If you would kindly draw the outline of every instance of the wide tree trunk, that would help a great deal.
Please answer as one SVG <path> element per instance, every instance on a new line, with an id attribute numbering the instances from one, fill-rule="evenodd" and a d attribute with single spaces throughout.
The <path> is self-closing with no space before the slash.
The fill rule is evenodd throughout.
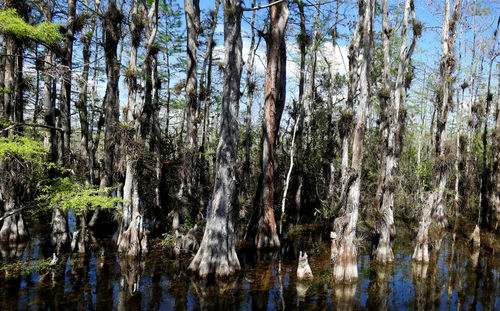
<path id="1" fill-rule="evenodd" d="M 344 209 L 344 216 L 337 218 L 334 223 L 334 231 L 332 234 L 332 262 L 334 266 L 333 272 L 334 278 L 337 282 L 350 283 L 356 281 L 358 277 L 357 264 L 357 251 L 354 242 L 356 235 L 356 229 L 358 217 L 360 195 L 361 177 L 361 172 L 363 156 L 363 142 L 365 131 L 367 114 L 370 103 L 370 79 L 373 33 L 373 25 L 375 0 L 366 0 L 359 7 L 360 24 L 363 29 L 361 41 L 363 48 L 360 72 L 360 98 L 356 126 L 354 132 L 354 136 L 352 150 L 352 161 L 351 168 L 353 179 L 352 185 L 348 186 L 347 199 Z M 350 80 L 349 83 L 355 82 Z"/>
<path id="2" fill-rule="evenodd" d="M 278 130 L 285 101 L 286 85 L 286 51 L 284 35 L 289 13 L 288 8 L 288 3 L 285 1 L 270 7 L 270 31 L 266 39 L 267 46 L 266 50 L 267 58 L 267 66 L 265 82 L 265 100 L 263 124 L 263 134 L 261 183 L 262 187 L 260 202 L 260 215 L 255 242 L 256 249 L 271 248 L 276 248 L 280 246 L 273 209 L 274 203 L 274 157 L 275 137 Z"/>
<path id="3" fill-rule="evenodd" d="M 235 201 L 237 154 L 239 136 L 238 117 L 240 94 L 240 82 L 243 63 L 242 56 L 241 21 L 241 0 L 224 0 L 224 43 L 225 47 L 223 88 L 219 134 L 220 138 L 216 156 L 216 174 L 209 214 L 204 234 L 199 250 L 190 264 L 189 269 L 202 277 L 213 275 L 217 277 L 224 277 L 230 275 L 241 267 L 236 252 L 236 236 L 234 220 L 236 215 L 234 201 Z"/>

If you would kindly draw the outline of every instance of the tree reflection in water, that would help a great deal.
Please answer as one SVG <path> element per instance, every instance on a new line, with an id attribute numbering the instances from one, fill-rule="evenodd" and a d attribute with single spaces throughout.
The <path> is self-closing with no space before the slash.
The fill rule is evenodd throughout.
<path id="1" fill-rule="evenodd" d="M 32 270 L 16 276 L 11 264 L 46 261 L 50 254 L 43 254 L 38 241 L 23 245 L 0 247 L 1 262 L 0 275 L 0 310 L 88 309 L 95 310 L 237 310 L 313 310 L 318 309 L 357 310 L 361 309 L 382 310 L 436 310 L 481 309 L 499 310 L 500 304 L 500 259 L 495 251 L 485 248 L 473 250 L 464 234 L 431 234 L 430 264 L 426 265 L 411 263 L 412 241 L 409 237 L 399 236 L 395 241 L 395 262 L 386 266 L 376 266 L 365 250 L 360 251 L 358 260 L 359 280 L 353 285 L 334 284 L 332 277 L 329 240 L 324 238 L 322 243 L 310 237 L 322 235 L 305 233 L 300 239 L 284 242 L 282 252 L 240 253 L 242 270 L 233 277 L 223 281 L 202 281 L 187 272 L 190 256 L 174 259 L 162 250 L 154 251 L 141 262 L 117 256 L 112 247 L 113 241 L 102 240 L 85 254 L 73 254 L 59 257 L 60 265 L 52 269 Z M 307 251 L 314 278 L 306 282 L 298 282 L 296 278 L 298 250 Z"/>

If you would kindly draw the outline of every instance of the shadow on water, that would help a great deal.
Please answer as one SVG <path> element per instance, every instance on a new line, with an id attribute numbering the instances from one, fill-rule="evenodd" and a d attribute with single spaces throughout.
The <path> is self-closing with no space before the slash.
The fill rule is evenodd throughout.
<path id="1" fill-rule="evenodd" d="M 351 285 L 335 284 L 332 279 L 329 241 L 316 232 L 307 232 L 284 242 L 281 250 L 276 252 L 261 252 L 243 251 L 238 254 L 243 270 L 227 281 L 215 283 L 194 278 L 186 272 L 191 258 L 172 259 L 159 249 L 140 262 L 118 256 L 112 249 L 113 241 L 106 239 L 96 240 L 91 251 L 85 254 L 76 254 L 59 259 L 61 263 L 53 269 L 46 264 L 51 260 L 42 250 L 41 243 L 36 237 L 29 243 L 12 246 L 0 246 L 0 310 L 310 310 L 357 310 L 361 309 L 380 310 L 474 310 L 479 309 L 500 310 L 500 258 L 487 249 L 473 250 L 464 239 L 460 240 L 454 234 L 433 236 L 431 262 L 425 265 L 412 263 L 411 256 L 413 250 L 412 239 L 407 236 L 399 236 L 394 243 L 395 262 L 388 266 L 378 266 L 371 261 L 368 250 L 361 249 L 358 258 L 359 282 Z M 307 251 L 314 278 L 308 281 L 298 281 L 296 275 L 298 255 L 300 251 Z"/>

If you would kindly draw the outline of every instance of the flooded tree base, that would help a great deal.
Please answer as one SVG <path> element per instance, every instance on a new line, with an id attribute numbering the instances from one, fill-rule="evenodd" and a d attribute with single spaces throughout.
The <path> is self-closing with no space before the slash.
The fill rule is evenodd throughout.
<path id="1" fill-rule="evenodd" d="M 392 265 L 378 265 L 367 248 L 360 247 L 356 258 L 348 261 L 357 272 L 357 280 L 349 284 L 338 284 L 335 275 L 336 271 L 331 262 L 331 244 L 325 233 L 314 230 L 314 226 L 307 226 L 291 240 L 284 239 L 281 251 L 269 252 L 238 252 L 242 268 L 226 281 L 196 278 L 187 271 L 191 260 L 189 256 L 166 256 L 165 250 L 151 242 L 151 252 L 141 261 L 125 256 L 118 256 L 112 249 L 115 242 L 105 239 L 96 239 L 86 254 L 61 255 L 56 266 L 50 267 L 51 254 L 45 254 L 36 235 L 32 242 L 14 247 L 0 246 L 1 263 L 0 304 L 2 310 L 53 309 L 139 310 L 160 309 L 190 310 L 194 309 L 211 310 L 266 310 L 312 309 L 345 310 L 369 309 L 386 310 L 425 309 L 431 305 L 437 309 L 476 308 L 480 305 L 484 309 L 497 309 L 499 276 L 494 272 L 500 270 L 500 259 L 494 249 L 484 248 L 473 250 L 469 237 L 474 226 L 463 226 L 470 233 L 443 234 L 439 250 L 433 249 L 428 252 L 430 264 L 412 262 L 414 242 L 410 232 L 401 232 L 394 241 L 395 259 Z M 307 250 L 309 265 L 314 278 L 302 281 L 297 278 L 300 250 Z M 430 234 L 429 244 L 435 245 L 438 235 Z"/>

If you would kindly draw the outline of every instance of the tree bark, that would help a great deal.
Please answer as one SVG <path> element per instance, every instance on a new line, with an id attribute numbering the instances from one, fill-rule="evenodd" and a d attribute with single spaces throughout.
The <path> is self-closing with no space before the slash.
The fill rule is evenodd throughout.
<path id="1" fill-rule="evenodd" d="M 240 82 L 243 63 L 242 56 L 241 21 L 241 0 L 224 0 L 224 43 L 225 47 L 223 88 L 221 114 L 219 133 L 220 138 L 216 156 L 216 174 L 210 210 L 202 241 L 197 253 L 189 266 L 190 270 L 202 277 L 213 275 L 217 277 L 226 277 L 240 269 L 240 265 L 236 252 L 236 237 L 234 220 L 235 214 L 235 201 L 237 153 L 239 136 L 238 117 L 240 94 Z"/>
<path id="2" fill-rule="evenodd" d="M 63 67 L 61 89 L 61 99 L 60 103 L 61 117 L 61 123 L 63 131 L 62 140 L 62 161 L 65 166 L 69 166 L 71 147 L 71 112 L 70 108 L 71 98 L 72 70 L 73 40 L 74 42 L 74 26 L 76 15 L 76 0 L 67 0 L 68 9 L 67 22 L 65 29 L 65 40 L 63 50 L 63 55 L 61 63 Z"/>
<path id="3" fill-rule="evenodd" d="M 135 95 L 137 88 L 135 80 L 135 76 L 129 76 L 129 96 L 128 119 L 131 129 L 131 142 L 127 147 L 125 184 L 123 190 L 123 197 L 125 202 L 120 225 L 120 230 L 117 242 L 119 252 L 126 253 L 130 256 L 137 257 L 148 251 L 147 246 L 147 237 L 143 225 L 143 213 L 139 189 L 137 162 L 144 146 L 144 138 L 145 124 L 148 119 L 146 108 L 153 95 L 151 86 L 147 86 L 148 80 L 152 80 L 153 72 L 153 55 L 157 52 L 153 50 L 153 46 L 158 29 L 158 0 L 154 0 L 147 16 L 140 16 L 137 4 L 134 0 L 134 13 L 133 20 L 146 19 L 146 36 L 144 62 L 144 69 L 141 86 L 142 94 L 137 102 Z M 133 46 L 131 52 L 130 64 L 129 71 L 136 71 L 135 63 L 137 56 L 137 49 L 140 44 L 141 31 L 133 23 L 132 28 L 132 36 Z"/>
<path id="4" fill-rule="evenodd" d="M 252 126 L 251 113 L 254 93 L 256 85 L 255 80 L 252 81 L 252 76 L 254 69 L 254 62 L 256 50 L 255 35 L 255 31 L 254 27 L 255 23 L 256 9 L 252 13 L 252 18 L 250 23 L 251 33 L 251 38 L 248 56 L 247 58 L 246 85 L 246 97 L 247 103 L 245 121 L 245 160 L 243 166 L 243 179 L 247 181 L 244 183 L 244 187 L 248 192 L 251 181 L 250 175 L 251 171 L 251 153 L 252 139 L 251 124 Z M 256 1 L 253 0 L 252 7 L 255 7 Z M 260 41 L 260 37 L 257 46 L 258 47 Z"/>
<path id="5" fill-rule="evenodd" d="M 496 110 L 495 123 L 495 127 L 494 131 L 492 135 L 492 151 L 493 155 L 492 160 L 492 172 L 491 176 L 492 192 L 491 204 L 495 214 L 495 230 L 499 229 L 498 228 L 500 217 L 500 80 L 498 89 Z"/>
<path id="6" fill-rule="evenodd" d="M 307 47 L 306 19 L 304 9 L 304 3 L 300 0 L 295 0 L 299 8 L 300 22 L 300 34 L 298 37 L 298 42 L 300 53 L 300 68 L 299 75 L 298 100 L 295 109 L 296 119 L 298 120 L 297 135 L 297 148 L 296 157 L 297 167 L 296 171 L 297 181 L 297 188 L 295 194 L 296 223 L 300 223 L 300 213 L 302 198 L 303 174 L 303 165 L 302 161 L 303 153 L 303 138 L 304 116 L 304 99 L 305 77 L 305 71 Z"/>
<path id="7" fill-rule="evenodd" d="M 396 175 L 400 158 L 400 153 L 405 120 L 401 120 L 401 111 L 406 110 L 406 100 L 405 83 L 408 77 L 408 67 L 416 42 L 416 38 L 419 36 L 417 23 L 415 17 L 413 0 L 406 0 L 405 3 L 401 33 L 402 43 L 400 49 L 399 62 L 394 93 L 389 81 L 384 81 L 385 86 L 390 86 L 389 93 L 391 94 L 389 99 L 388 114 L 389 120 L 387 143 L 385 155 L 385 167 L 382 201 L 379 212 L 380 217 L 377 221 L 377 229 L 379 236 L 378 246 L 375 252 L 375 260 L 383 264 L 394 261 L 394 257 L 391 246 L 391 237 L 394 236 L 394 221 L 393 217 L 394 201 L 394 196 L 396 185 Z M 414 33 L 410 47 L 407 46 L 408 32 L 408 28 L 410 12 L 413 18 Z M 386 16 L 387 8 L 387 4 L 383 0 L 384 14 Z M 384 65 L 384 71 L 389 69 L 389 68 Z M 384 73 L 385 79 L 388 72 Z M 384 45 L 384 55 L 386 49 Z"/>
<path id="8" fill-rule="evenodd" d="M 428 231 L 433 217 L 437 226 L 442 228 L 446 226 L 447 222 L 444 211 L 445 207 L 445 199 L 444 195 L 446 188 L 448 165 L 450 165 L 449 157 L 446 150 L 447 126 L 447 120 L 449 108 L 452 101 L 451 90 L 451 76 L 454 70 L 455 61 L 454 48 L 456 29 L 456 23 L 458 16 L 458 0 L 454 0 L 452 15 L 450 21 L 450 1 L 446 0 L 441 40 L 442 54 L 440 65 L 440 86 L 438 92 L 438 104 L 435 149 L 436 147 L 436 174 L 434 182 L 434 186 L 427 202 L 423 207 L 417 238 L 417 242 L 412 259 L 417 262 L 429 263 L 428 246 Z"/>
<path id="9" fill-rule="evenodd" d="M 360 97 L 358 111 L 357 121 L 354 133 L 352 152 L 352 162 L 350 170 L 355 177 L 352 185 L 348 186 L 348 192 L 347 201 L 344 210 L 344 216 L 340 217 L 335 220 L 337 224 L 335 232 L 332 236 L 332 260 L 334 267 L 333 273 L 335 281 L 343 283 L 352 283 L 357 280 L 358 276 L 357 265 L 357 251 L 354 242 L 356 234 L 356 229 L 358 216 L 361 180 L 361 172 L 363 156 L 363 142 L 365 131 L 367 113 L 370 103 L 370 79 L 373 33 L 373 25 L 375 0 L 366 0 L 361 3 L 359 7 L 360 25 L 362 25 L 361 41 L 363 44 L 362 58 L 360 72 Z M 349 84 L 356 81 L 349 80 Z"/>
<path id="10" fill-rule="evenodd" d="M 198 37 L 200 26 L 200 15 L 199 0 L 184 0 L 185 17 L 187 33 L 187 57 L 186 64 L 187 68 L 185 94 L 186 100 L 185 105 L 186 127 L 186 132 L 183 159 L 182 180 L 178 195 L 180 202 L 174 211 L 172 227 L 174 231 L 188 212 L 188 208 L 189 204 L 192 200 L 193 192 L 197 177 L 198 142 L 197 127 L 200 121 L 197 86 L 197 53 Z"/>
<path id="11" fill-rule="evenodd" d="M 103 163 L 104 165 L 99 187 L 102 189 L 113 185 L 113 178 L 115 159 L 114 159 L 116 143 L 118 141 L 117 132 L 117 128 L 119 120 L 119 87 L 118 87 L 120 72 L 120 65 L 117 55 L 117 48 L 121 35 L 121 23 L 123 16 L 116 3 L 116 0 L 109 0 L 106 13 L 101 17 L 103 26 L 104 40 L 103 44 L 106 67 L 107 82 L 103 105 L 105 120 L 104 147 Z M 101 209 L 97 207 L 89 223 L 89 227 L 94 227 Z"/>
<path id="12" fill-rule="evenodd" d="M 82 31 L 82 38 L 81 40 L 83 44 L 82 49 L 83 67 L 81 81 L 81 87 L 78 99 L 75 104 L 78 111 L 79 117 L 81 135 L 79 147 L 81 157 L 86 168 L 85 177 L 86 184 L 91 184 L 91 173 L 93 170 L 91 158 L 91 154 L 90 143 L 92 138 L 90 134 L 90 127 L 89 123 L 87 102 L 88 98 L 88 85 L 90 66 L 90 58 L 91 54 L 90 47 L 97 20 L 95 15 L 93 15 L 90 24 L 86 23 Z M 97 2 L 93 10 L 97 11 L 98 9 L 99 2 Z"/>
<path id="13" fill-rule="evenodd" d="M 267 58 L 267 66 L 265 82 L 265 102 L 263 124 L 262 172 L 261 173 L 261 179 L 262 189 L 260 201 L 261 208 L 260 215 L 255 243 L 256 249 L 271 248 L 278 248 L 280 244 L 276 226 L 273 208 L 274 204 L 274 156 L 275 138 L 278 130 L 285 101 L 286 85 L 286 51 L 284 35 L 289 13 L 287 1 L 274 5 L 270 9 L 270 32 L 266 39 L 267 46 L 266 50 Z"/>

